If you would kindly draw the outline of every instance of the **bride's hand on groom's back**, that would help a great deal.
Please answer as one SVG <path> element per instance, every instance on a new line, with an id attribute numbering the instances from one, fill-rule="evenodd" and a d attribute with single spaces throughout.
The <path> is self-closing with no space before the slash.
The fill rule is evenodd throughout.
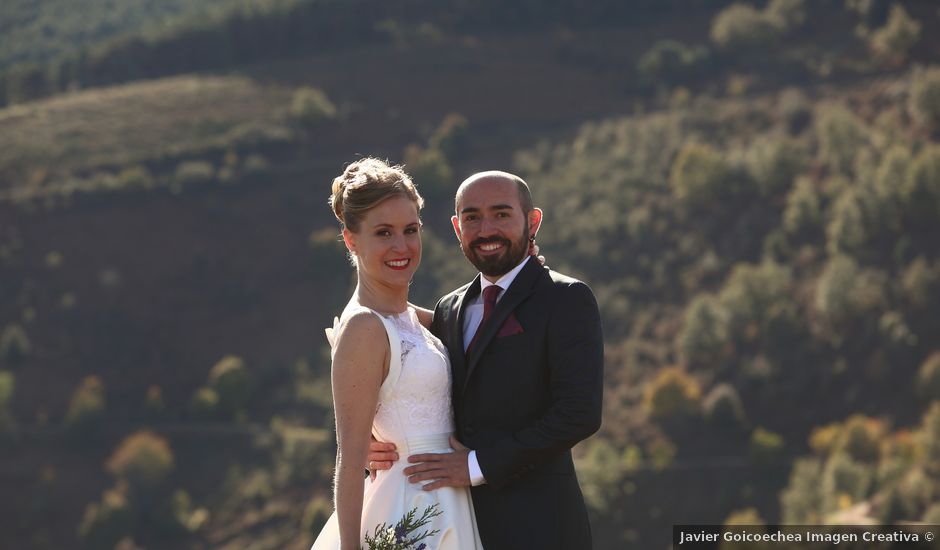
<path id="1" fill-rule="evenodd" d="M 377 471 L 391 469 L 393 463 L 399 459 L 396 447 L 393 443 L 389 443 L 377 441 L 373 437 L 370 442 L 367 465 L 370 472 L 370 476 L 374 481 Z"/>

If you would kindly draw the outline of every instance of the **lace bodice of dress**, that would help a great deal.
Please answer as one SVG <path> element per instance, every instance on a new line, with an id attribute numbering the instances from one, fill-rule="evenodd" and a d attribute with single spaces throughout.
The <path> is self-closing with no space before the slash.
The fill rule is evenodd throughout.
<path id="1" fill-rule="evenodd" d="M 410 308 L 405 312 L 387 317 L 397 329 L 401 347 L 401 370 L 397 380 L 392 380 L 392 371 L 384 384 L 393 384 L 392 390 L 378 408 L 374 423 L 379 434 L 394 439 L 411 436 L 453 432 L 453 416 L 451 404 L 451 373 L 446 350 L 440 341 L 421 325 L 414 310 Z"/>

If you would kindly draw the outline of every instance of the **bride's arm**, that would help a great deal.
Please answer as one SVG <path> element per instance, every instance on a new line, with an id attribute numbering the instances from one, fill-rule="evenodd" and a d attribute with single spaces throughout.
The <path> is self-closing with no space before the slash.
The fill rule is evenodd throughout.
<path id="1" fill-rule="evenodd" d="M 425 328 L 429 328 L 431 324 L 433 315 L 433 311 L 421 307 L 414 304 L 409 303 L 410 306 L 414 308 L 419 321 Z"/>
<path id="2" fill-rule="evenodd" d="M 371 313 L 364 312 L 353 315 L 337 336 L 336 348 L 332 366 L 332 387 L 336 421 L 337 447 L 335 486 L 335 505 L 339 523 L 341 550 L 358 550 L 362 539 L 361 524 L 364 476 L 372 424 L 378 400 L 379 390 L 387 369 L 389 346 L 385 330 L 381 321 Z M 364 341 L 375 345 L 362 345 Z"/>

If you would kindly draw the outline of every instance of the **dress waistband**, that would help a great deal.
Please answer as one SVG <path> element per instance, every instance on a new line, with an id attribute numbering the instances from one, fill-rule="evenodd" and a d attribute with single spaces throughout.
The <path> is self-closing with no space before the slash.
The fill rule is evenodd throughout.
<path id="1" fill-rule="evenodd" d="M 414 454 L 432 452 L 451 452 L 452 450 L 449 444 L 449 438 L 452 434 L 449 432 L 434 434 L 410 435 L 403 441 L 395 443 L 400 457 L 405 458 L 410 455 Z"/>

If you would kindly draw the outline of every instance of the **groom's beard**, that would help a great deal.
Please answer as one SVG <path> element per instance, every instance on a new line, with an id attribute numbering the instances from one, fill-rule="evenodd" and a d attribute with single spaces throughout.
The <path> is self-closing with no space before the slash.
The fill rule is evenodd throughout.
<path id="1" fill-rule="evenodd" d="M 520 263 L 528 255 L 529 245 L 528 236 L 529 230 L 528 221 L 526 220 L 520 239 L 514 242 L 508 239 L 500 237 L 482 238 L 472 241 L 468 247 L 462 246 L 463 252 L 470 262 L 484 275 L 492 277 L 502 276 L 510 271 Z M 477 247 L 487 243 L 503 243 L 502 254 L 483 256 L 479 255 Z"/>

